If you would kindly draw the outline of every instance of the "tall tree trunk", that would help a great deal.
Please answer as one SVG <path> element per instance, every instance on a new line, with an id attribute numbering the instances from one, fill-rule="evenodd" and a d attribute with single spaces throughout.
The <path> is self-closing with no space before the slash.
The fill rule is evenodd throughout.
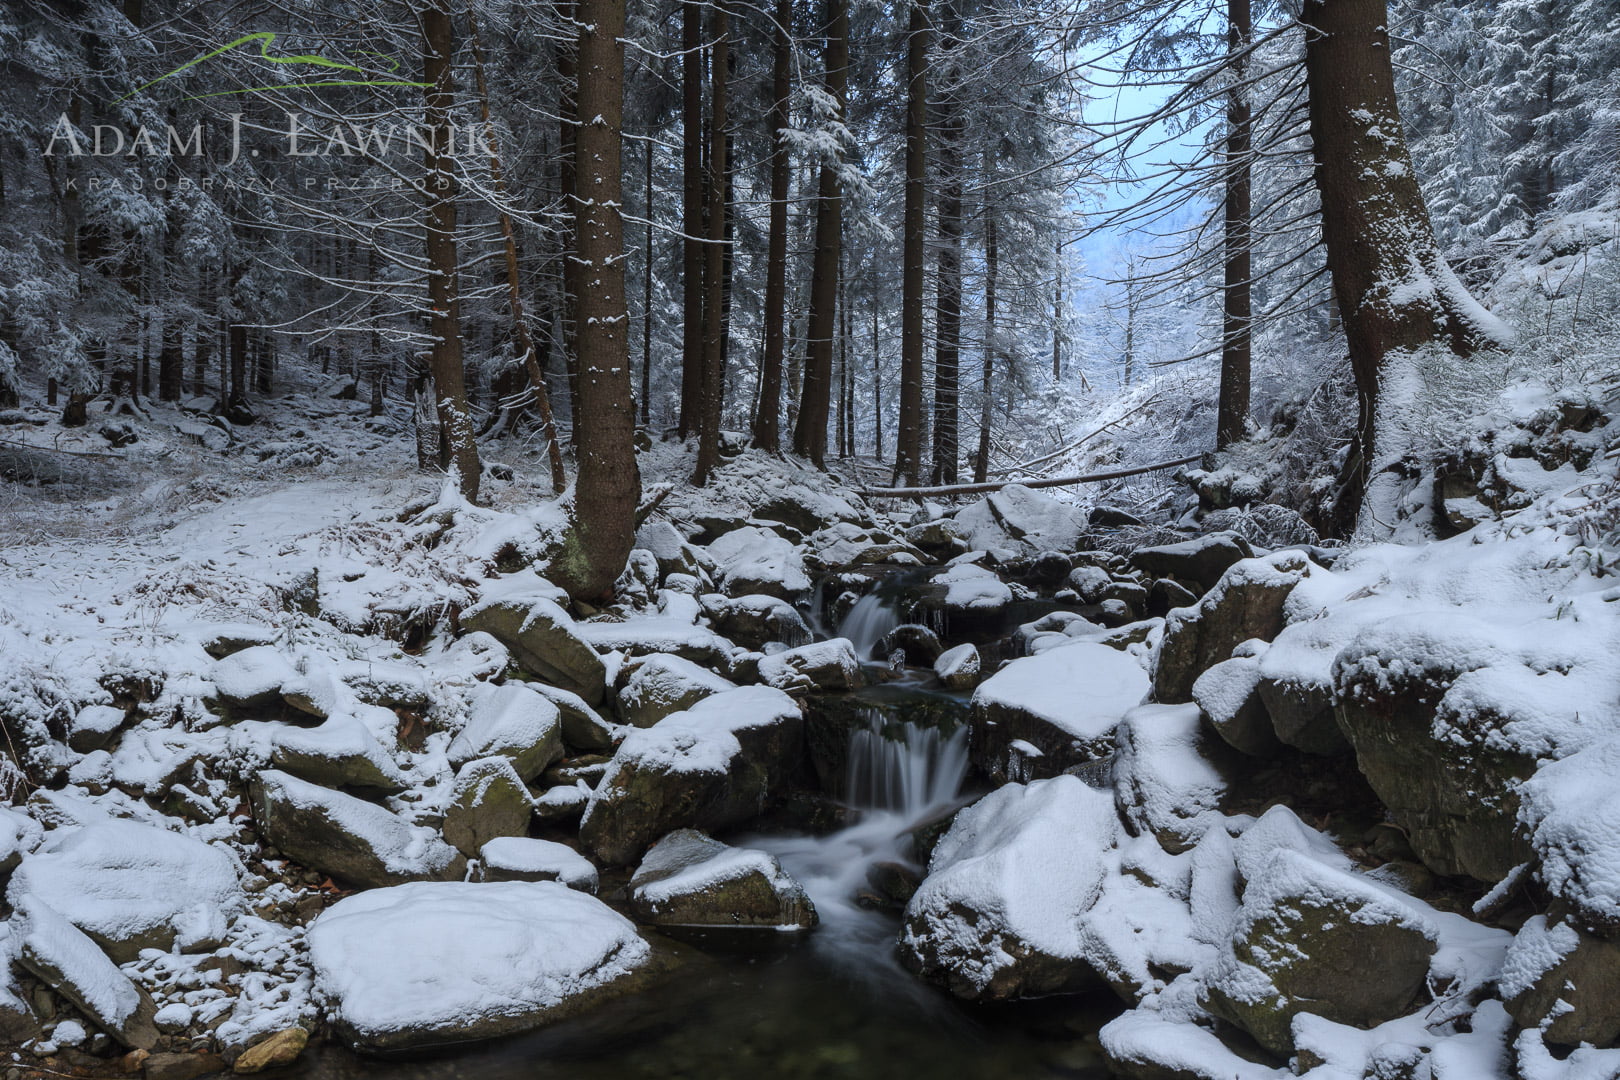
<path id="1" fill-rule="evenodd" d="M 442 442 L 441 466 L 456 471 L 460 494 L 469 502 L 477 502 L 481 478 L 481 466 L 466 398 L 458 287 L 459 259 L 457 236 L 457 183 L 450 126 L 454 97 L 453 71 L 454 33 L 448 0 L 431 0 L 420 12 L 423 31 L 424 120 L 429 136 L 425 158 L 427 198 L 426 243 L 431 344 L 429 354 Z"/>
<path id="2" fill-rule="evenodd" d="M 922 412 L 924 332 L 924 273 L 926 210 L 927 114 L 927 83 L 930 36 L 929 17 L 924 0 L 913 0 L 910 12 L 907 59 L 907 100 L 903 242 L 902 322 L 901 372 L 895 477 L 898 483 L 914 487 L 920 478 L 922 459 Z"/>
<path id="3" fill-rule="evenodd" d="M 1062 372 L 1062 329 L 1064 294 L 1063 251 L 1064 244 L 1059 240 L 1055 245 L 1053 314 L 1052 333 L 1052 377 L 1055 384 L 1061 380 Z"/>
<path id="4" fill-rule="evenodd" d="M 997 279 L 999 259 L 997 222 L 993 212 L 987 206 L 984 223 L 986 272 L 985 289 L 985 320 L 978 442 L 974 468 L 974 483 L 985 483 L 988 479 L 995 351 L 998 333 L 997 318 Z"/>
<path id="5" fill-rule="evenodd" d="M 934 436 L 932 474 L 935 485 L 955 484 L 958 480 L 959 438 L 959 365 L 960 361 L 962 212 L 961 151 L 962 124 L 953 89 L 942 96 L 937 106 L 939 133 L 937 223 L 938 234 L 936 296 L 934 384 Z M 943 49 L 952 49 L 959 27 L 953 4 L 947 3 L 940 37 Z"/>
<path id="6" fill-rule="evenodd" d="M 764 346 L 759 384 L 759 403 L 754 421 L 753 442 L 756 447 L 773 453 L 779 449 L 787 290 L 788 205 L 791 165 L 786 130 L 790 122 L 792 0 L 777 0 L 772 36 L 773 50 L 772 105 L 767 115 L 772 147 L 770 163 L 770 201 L 763 322 Z"/>
<path id="7" fill-rule="evenodd" d="M 578 92 L 579 116 L 587 118 L 578 129 L 579 188 L 592 196 L 575 199 L 573 207 L 579 261 L 588 271 L 574 302 L 580 365 L 578 442 L 579 460 L 572 523 L 562 552 L 549 569 L 549 577 L 577 600 L 598 601 L 610 594 L 633 546 L 640 481 L 635 451 L 635 413 L 629 361 L 628 312 L 625 291 L 621 170 L 624 62 L 625 0 L 579 0 Z"/>
<path id="8" fill-rule="evenodd" d="M 1234 83 L 1227 96 L 1227 131 L 1225 164 L 1223 334 L 1216 440 L 1216 449 L 1223 449 L 1245 437 L 1249 412 L 1252 339 L 1251 161 L 1252 137 L 1246 53 L 1252 42 L 1252 15 L 1249 0 L 1228 0 L 1228 37 L 1229 77 Z"/>
<path id="9" fill-rule="evenodd" d="M 726 284 L 728 165 L 728 139 L 729 15 L 725 0 L 714 0 L 711 10 L 710 33 L 713 40 L 710 63 L 711 81 L 706 220 L 706 245 L 704 253 L 704 327 L 701 384 L 701 408 L 698 431 L 699 445 L 692 483 L 698 486 L 706 484 L 713 469 L 718 465 L 723 396 L 727 325 L 725 308 Z"/>
<path id="10" fill-rule="evenodd" d="M 564 210 L 559 231 L 561 258 L 561 294 L 558 305 L 560 337 L 571 421 L 570 441 L 577 448 L 579 444 L 580 411 L 579 398 L 580 365 L 577 342 L 578 328 L 572 318 L 580 282 L 574 219 L 569 210 L 577 193 L 578 183 L 578 157 L 577 136 L 580 116 L 577 89 L 578 58 L 574 41 L 562 41 L 558 47 L 559 109 L 558 184 Z M 557 5 L 560 18 L 565 26 L 578 20 L 576 0 L 566 0 Z"/>
<path id="11" fill-rule="evenodd" d="M 871 299 L 872 387 L 873 391 L 875 444 L 874 456 L 881 463 L 884 453 L 884 442 L 883 438 L 884 422 L 882 402 L 882 374 L 881 370 L 879 324 L 880 313 L 877 292 L 874 286 Z"/>
<path id="12" fill-rule="evenodd" d="M 1481 347 L 1504 343 L 1510 334 L 1469 297 L 1440 254 L 1404 140 L 1395 94 L 1385 0 L 1307 0 L 1301 16 L 1307 27 L 1306 68 L 1310 121 L 1326 251 L 1358 393 L 1360 411 L 1357 442 L 1351 449 L 1328 524 L 1343 533 L 1359 518 L 1371 532 L 1389 528 L 1392 506 L 1365 496 L 1401 459 L 1419 433 L 1400 430 L 1392 408 L 1386 418 L 1379 395 L 1386 389 L 1401 398 L 1413 391 L 1415 355 L 1434 346 L 1465 358 Z"/>
<path id="13" fill-rule="evenodd" d="M 650 412 L 653 312 L 654 231 L 653 185 L 656 143 L 650 135 L 645 141 L 644 204 L 645 232 L 644 236 L 643 281 L 642 354 L 639 402 L 639 422 L 642 428 L 650 428 Z"/>
<path id="14" fill-rule="evenodd" d="M 695 0 L 684 0 L 682 7 L 683 233 L 682 262 L 683 306 L 683 337 L 680 406 L 678 433 L 683 440 L 697 430 L 702 403 L 703 352 L 704 266 L 704 203 L 702 81 L 703 77 L 702 22 L 703 5 Z"/>
<path id="15" fill-rule="evenodd" d="M 842 193 L 838 173 L 840 163 L 836 155 L 829 155 L 821 161 L 818 176 L 813 262 L 802 399 L 794 435 L 794 450 L 819 467 L 825 463 L 830 415 L 837 308 L 838 275 L 842 249 Z M 845 0 L 826 0 L 824 56 L 826 90 L 837 106 L 836 122 L 843 122 L 848 80 L 848 12 Z"/>

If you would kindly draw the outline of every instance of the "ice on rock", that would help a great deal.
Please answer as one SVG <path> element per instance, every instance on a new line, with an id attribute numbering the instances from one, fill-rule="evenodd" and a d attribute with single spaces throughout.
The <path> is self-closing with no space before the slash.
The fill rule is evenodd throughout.
<path id="1" fill-rule="evenodd" d="M 651 959 L 651 950 L 630 921 L 591 896 L 556 882 L 440 883 L 404 884 L 347 897 L 323 913 L 310 928 L 308 938 L 317 991 L 339 1031 L 356 1045 L 376 1052 L 491 1038 L 533 1028 L 618 989 Z"/>
<path id="2" fill-rule="evenodd" d="M 12 905 L 43 903 L 92 938 L 120 963 L 132 960 L 145 948 L 195 947 L 217 941 L 223 935 L 226 919 L 243 905 L 239 867 L 235 858 L 220 848 L 174 832 L 134 822 L 111 820 L 81 829 L 55 833 L 39 851 L 25 859 L 12 878 L 6 896 Z"/>

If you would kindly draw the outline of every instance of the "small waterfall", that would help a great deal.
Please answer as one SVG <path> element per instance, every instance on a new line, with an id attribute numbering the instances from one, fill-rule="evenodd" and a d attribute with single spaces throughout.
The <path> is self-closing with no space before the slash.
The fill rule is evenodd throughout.
<path id="1" fill-rule="evenodd" d="M 948 737 L 935 727 L 922 727 L 908 720 L 901 725 L 899 739 L 887 738 L 883 715 L 876 710 L 868 710 L 865 727 L 852 733 L 846 775 L 845 802 L 855 810 L 892 812 L 914 821 L 954 800 L 968 765 L 966 726 L 961 727 Z"/>
<path id="2" fill-rule="evenodd" d="M 839 623 L 839 636 L 849 639 L 853 645 L 857 658 L 864 663 L 873 660 L 873 652 L 881 640 L 903 622 L 891 598 L 883 596 L 876 591 L 859 599 Z"/>

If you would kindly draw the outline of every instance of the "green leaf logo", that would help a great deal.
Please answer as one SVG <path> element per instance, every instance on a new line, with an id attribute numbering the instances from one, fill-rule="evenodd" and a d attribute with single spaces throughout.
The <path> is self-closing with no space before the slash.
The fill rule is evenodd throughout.
<path id="1" fill-rule="evenodd" d="M 278 35 L 273 32 L 259 32 L 245 35 L 218 48 L 205 53 L 117 99 L 114 103 L 121 102 L 210 59 L 232 51 L 252 42 L 259 42 L 259 57 L 275 65 L 308 65 L 337 72 L 347 72 L 362 76 L 369 74 L 365 69 L 316 55 L 274 56 L 269 50 Z M 329 77 L 315 80 L 273 84 L 212 92 L 188 96 L 185 100 L 192 100 L 273 90 L 293 90 L 326 87 L 387 87 L 394 86 L 427 87 L 428 83 L 401 79 Z M 398 70 L 399 62 L 383 53 L 366 52 L 382 59 L 390 73 Z"/>

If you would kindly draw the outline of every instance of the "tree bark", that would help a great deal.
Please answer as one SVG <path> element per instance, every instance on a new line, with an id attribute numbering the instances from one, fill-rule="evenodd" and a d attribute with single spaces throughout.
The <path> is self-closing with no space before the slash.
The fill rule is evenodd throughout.
<path id="1" fill-rule="evenodd" d="M 802 399 L 795 431 L 794 450 L 820 468 L 825 462 L 831 409 L 834 349 L 837 330 L 837 290 L 842 247 L 842 196 L 837 157 L 828 156 L 821 161 L 818 176 L 813 262 Z M 848 12 L 845 0 L 827 0 L 824 54 L 826 92 L 836 101 L 838 123 L 843 121 L 848 78 Z"/>
<path id="2" fill-rule="evenodd" d="M 587 118 L 578 129 L 579 192 L 590 192 L 590 198 L 575 197 L 573 208 L 582 286 L 574 301 L 580 364 L 578 441 L 579 459 L 572 523 L 562 552 L 549 568 L 549 577 L 577 600 L 597 601 L 609 596 L 633 546 L 640 480 L 635 451 L 635 412 L 629 361 L 628 314 L 625 291 L 621 170 L 624 65 L 625 0 L 579 0 L 578 94 L 579 116 Z"/>
<path id="3" fill-rule="evenodd" d="M 999 243 L 997 223 L 993 212 L 987 207 L 985 213 L 985 251 L 986 269 L 985 292 L 985 324 L 978 441 L 974 470 L 974 483 L 986 483 L 988 476 L 995 349 L 997 337 L 997 279 L 999 256 Z"/>
<path id="4" fill-rule="evenodd" d="M 577 88 L 578 59 L 574 41 L 562 41 L 558 48 L 559 108 L 558 183 L 564 211 L 560 224 L 561 286 L 559 329 L 571 422 L 570 441 L 577 448 L 579 441 L 580 413 L 579 396 L 580 363 L 578 358 L 577 327 L 571 316 L 575 308 L 574 298 L 580 288 L 577 240 L 570 211 L 578 184 L 578 158 L 577 135 L 580 115 Z M 567 0 L 557 5 L 560 18 L 566 26 L 578 19 L 577 3 Z"/>
<path id="5" fill-rule="evenodd" d="M 1393 523 L 1368 519 L 1363 505 L 1370 483 L 1390 469 L 1408 449 L 1405 436 L 1381 414 L 1380 393 L 1393 377 L 1397 394 L 1409 391 L 1405 377 L 1416 353 L 1436 346 L 1464 358 L 1483 346 L 1505 343 L 1509 333 L 1470 299 L 1440 254 L 1404 139 L 1395 94 L 1385 0 L 1307 0 L 1302 15 L 1307 26 L 1306 65 L 1309 111 L 1327 261 L 1343 323 L 1359 399 L 1359 424 L 1327 525 L 1343 534 L 1360 518 L 1373 529 Z"/>
<path id="6" fill-rule="evenodd" d="M 710 34 L 713 39 L 710 62 L 711 80 L 706 219 L 706 243 L 704 253 L 704 303 L 700 414 L 698 426 L 699 445 L 692 483 L 703 487 L 718 462 L 723 395 L 727 324 L 725 308 L 726 292 L 727 212 L 728 132 L 729 14 L 724 0 L 712 0 Z"/>
<path id="7" fill-rule="evenodd" d="M 927 120 L 927 83 L 930 34 L 929 16 L 924 0 L 913 0 L 910 12 L 907 58 L 907 99 L 903 244 L 901 372 L 895 474 L 897 482 L 915 486 L 922 466 L 922 416 L 924 325 L 924 275 L 926 200 Z"/>
<path id="8" fill-rule="evenodd" d="M 697 430 L 702 403 L 703 339 L 704 205 L 702 89 L 703 67 L 702 42 L 702 4 L 692 0 L 684 0 L 682 6 L 683 232 L 682 263 L 683 306 L 683 334 L 681 390 L 677 433 L 682 440 Z"/>
<path id="9" fill-rule="evenodd" d="M 1227 96 L 1227 129 L 1225 170 L 1223 328 L 1221 374 L 1218 403 L 1216 449 L 1222 449 L 1245 438 L 1249 411 L 1252 341 L 1252 230 L 1251 181 L 1252 121 L 1248 87 L 1244 84 L 1247 70 L 1246 53 L 1252 42 L 1252 14 L 1249 0 L 1228 0 L 1228 77 L 1234 83 Z"/>
<path id="10" fill-rule="evenodd" d="M 448 0 L 433 0 L 421 10 L 423 37 L 424 120 L 429 136 L 425 158 L 427 199 L 426 242 L 428 278 L 430 350 L 429 361 L 436 392 L 436 406 L 442 433 L 441 467 L 454 470 L 462 498 L 475 503 L 480 492 L 481 466 L 466 398 L 458 284 L 459 268 L 456 197 L 458 192 L 450 127 L 454 95 L 453 71 L 454 33 Z"/>
<path id="11" fill-rule="evenodd" d="M 938 163 L 936 316 L 935 320 L 933 483 L 943 485 L 955 484 L 958 478 L 959 438 L 959 377 L 961 309 L 962 193 L 960 144 L 963 124 L 950 90 L 937 103 L 939 139 Z M 940 35 L 943 48 L 950 48 L 959 29 L 952 5 L 945 5 L 945 23 Z"/>
<path id="12" fill-rule="evenodd" d="M 764 348 L 759 385 L 759 402 L 754 422 L 753 443 L 757 448 L 776 453 L 780 446 L 780 426 L 785 340 L 788 223 L 788 201 L 791 170 L 790 154 L 785 132 L 790 122 L 792 0 L 777 0 L 773 36 L 772 106 L 768 113 L 772 151 L 770 167 L 770 201 L 763 323 Z"/>

